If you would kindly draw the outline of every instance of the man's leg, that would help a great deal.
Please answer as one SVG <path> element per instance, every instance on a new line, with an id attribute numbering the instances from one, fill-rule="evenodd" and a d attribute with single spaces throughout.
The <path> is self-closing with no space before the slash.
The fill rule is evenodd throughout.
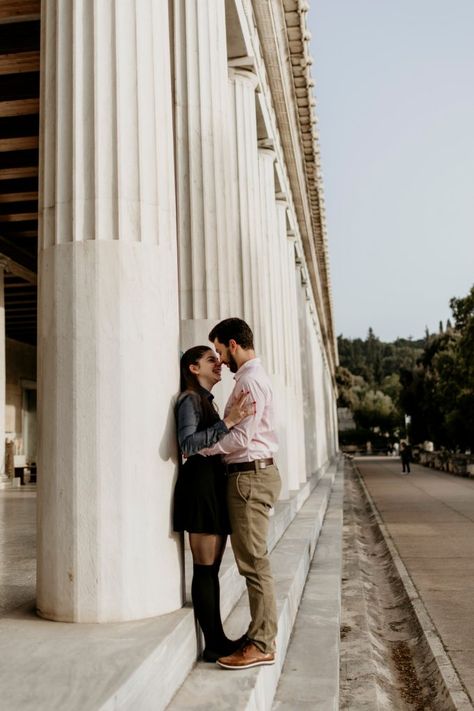
<path id="1" fill-rule="evenodd" d="M 232 531 L 231 542 L 240 574 L 245 576 L 248 590 L 251 621 L 248 632 L 249 639 L 264 653 L 274 652 L 274 642 L 277 630 L 277 617 L 273 582 L 267 550 L 268 522 L 269 511 L 278 498 L 281 486 L 280 477 L 276 466 L 271 466 L 257 472 L 242 472 L 229 478 L 228 493 L 229 512 Z"/>

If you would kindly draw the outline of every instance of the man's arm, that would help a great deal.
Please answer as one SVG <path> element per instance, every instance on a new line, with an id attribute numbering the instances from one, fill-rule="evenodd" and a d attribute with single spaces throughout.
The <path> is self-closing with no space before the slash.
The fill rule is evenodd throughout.
<path id="1" fill-rule="evenodd" d="M 235 451 L 247 448 L 249 443 L 253 437 L 262 418 L 264 409 L 266 404 L 266 395 L 256 381 L 250 379 L 246 380 L 242 379 L 239 383 L 241 389 L 249 392 L 249 399 L 253 400 L 255 404 L 255 413 L 245 418 L 237 425 L 232 428 L 228 434 L 224 436 L 213 446 L 200 450 L 198 453 L 204 456 L 209 456 L 217 454 L 229 454 Z"/>

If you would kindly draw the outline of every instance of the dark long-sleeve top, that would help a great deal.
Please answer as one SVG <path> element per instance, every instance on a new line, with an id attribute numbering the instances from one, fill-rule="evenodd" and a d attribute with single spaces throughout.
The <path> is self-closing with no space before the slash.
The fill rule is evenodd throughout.
<path id="1" fill-rule="evenodd" d="M 203 414 L 201 402 L 199 395 L 192 391 L 185 391 L 179 396 L 176 411 L 178 440 L 181 451 L 186 457 L 190 457 L 197 453 L 202 449 L 211 446 L 229 432 L 229 431 L 223 420 L 220 420 L 216 411 L 216 422 L 207 427 L 203 427 Z M 201 392 L 207 397 L 209 401 L 213 401 L 213 395 L 203 387 Z"/>

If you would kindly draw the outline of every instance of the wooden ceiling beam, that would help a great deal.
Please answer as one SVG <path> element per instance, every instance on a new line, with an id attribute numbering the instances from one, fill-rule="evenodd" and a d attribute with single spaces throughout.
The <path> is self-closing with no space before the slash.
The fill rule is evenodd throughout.
<path id="1" fill-rule="evenodd" d="M 5 214 L 0 214 L 0 223 L 7 223 L 23 221 L 32 221 L 38 219 L 38 213 L 37 212 L 33 213 L 27 213 Z"/>
<path id="2" fill-rule="evenodd" d="M 41 0 L 3 0 L 0 4 L 0 23 L 24 22 L 34 20 L 40 20 Z"/>
<path id="3" fill-rule="evenodd" d="M 39 71 L 40 67 L 40 52 L 36 49 L 35 51 L 0 54 L 0 75 L 9 74 L 14 74 Z"/>
<path id="4" fill-rule="evenodd" d="M 6 138 L 0 138 L 0 152 L 14 151 L 21 150 L 37 149 L 39 145 L 39 140 L 38 136 L 30 136 L 26 137 Z"/>
<path id="5" fill-rule="evenodd" d="M 0 117 L 21 116 L 25 115 L 38 114 L 39 112 L 39 98 L 32 98 L 28 99 L 22 99 L 11 101 L 0 101 Z"/>
<path id="6" fill-rule="evenodd" d="M 28 192 L 6 193 L 0 193 L 0 203 L 20 202 L 25 201 L 31 201 L 33 200 L 37 201 L 38 197 L 38 192 Z M 3 189 L 3 184 L 0 184 L 2 189 Z"/>
<path id="7" fill-rule="evenodd" d="M 11 168 L 0 169 L 0 180 L 13 179 L 27 177 L 34 177 L 38 176 L 38 167 L 33 166 L 29 167 L 25 167 Z M 0 191 L 1 189 L 1 183 L 0 185 Z"/>

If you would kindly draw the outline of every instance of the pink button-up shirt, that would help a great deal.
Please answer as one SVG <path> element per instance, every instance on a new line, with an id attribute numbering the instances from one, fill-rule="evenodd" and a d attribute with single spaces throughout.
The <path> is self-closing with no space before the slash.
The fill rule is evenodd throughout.
<path id="1" fill-rule="evenodd" d="M 203 455 L 222 454 L 226 464 L 252 461 L 259 459 L 272 457 L 278 449 L 278 440 L 275 429 L 275 419 L 273 405 L 273 396 L 270 379 L 264 369 L 259 358 L 254 358 L 244 363 L 234 376 L 235 385 L 225 408 L 225 416 L 234 402 L 243 391 L 249 391 L 249 399 L 255 401 L 255 414 L 244 419 L 214 445 L 199 452 Z"/>

